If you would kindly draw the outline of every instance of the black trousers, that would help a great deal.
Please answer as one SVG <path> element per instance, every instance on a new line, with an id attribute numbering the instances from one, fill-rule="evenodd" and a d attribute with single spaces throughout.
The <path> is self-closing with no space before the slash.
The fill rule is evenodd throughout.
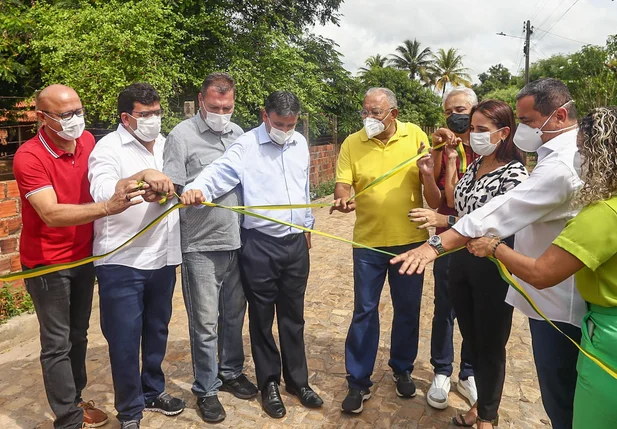
<path id="1" fill-rule="evenodd" d="M 464 249 L 452 255 L 449 284 L 452 303 L 463 339 L 471 348 L 472 362 L 478 394 L 478 416 L 485 420 L 492 420 L 497 417 L 505 379 L 506 357 L 506 347 L 511 330 L 513 307 L 505 302 L 508 285 L 500 276 L 495 264 L 486 258 L 478 258 Z M 514 240 L 510 239 L 507 245 L 512 246 Z"/>
<path id="2" fill-rule="evenodd" d="M 242 229 L 242 247 L 240 255 L 240 266 L 243 286 L 248 304 L 250 337 L 258 387 L 262 391 L 268 382 L 275 381 L 280 384 L 281 376 L 281 361 L 283 374 L 286 385 L 297 388 L 308 386 L 308 373 L 304 340 L 304 300 L 309 271 L 309 255 L 307 243 L 304 234 L 296 234 L 281 238 L 272 237 L 254 230 Z M 281 352 L 277 348 L 272 331 L 275 309 L 277 320 Z"/>
<path id="3" fill-rule="evenodd" d="M 77 267 L 25 280 L 26 288 L 32 298 L 40 328 L 41 353 L 40 358 L 45 389 L 50 406 L 56 417 L 54 424 L 54 429 L 72 429 L 81 428 L 83 417 L 83 410 L 76 405 L 81 401 L 81 393 L 87 382 L 86 369 L 87 333 L 91 313 L 95 273 L 92 263 Z"/>

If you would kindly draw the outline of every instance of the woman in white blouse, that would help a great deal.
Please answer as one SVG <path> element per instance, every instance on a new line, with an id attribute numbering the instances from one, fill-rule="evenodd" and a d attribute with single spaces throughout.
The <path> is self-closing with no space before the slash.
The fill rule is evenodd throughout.
<path id="1" fill-rule="evenodd" d="M 470 427 L 477 423 L 478 429 L 494 428 L 498 421 L 498 412 L 505 377 L 506 355 L 505 347 L 510 334 L 513 308 L 504 301 L 509 287 L 501 278 L 495 265 L 489 260 L 476 257 L 464 249 L 453 254 L 450 269 L 450 295 L 463 338 L 471 345 L 475 378 L 478 391 L 478 401 L 466 414 L 456 416 L 451 423 L 455 426 Z M 448 205 L 456 209 L 459 217 L 466 215 L 482 206 L 495 196 L 505 193 L 526 179 L 528 174 L 523 164 L 523 156 L 512 142 L 516 126 L 514 114 L 508 104 L 495 100 L 485 100 L 471 111 L 470 143 L 474 152 L 482 156 L 469 166 L 467 171 L 459 181 L 456 169 L 456 150 L 450 146 L 446 148 L 448 159 L 445 190 Z M 431 226 L 447 226 L 447 217 L 425 209 L 414 209 L 409 215 L 412 221 L 421 223 L 420 228 Z M 513 237 L 504 240 L 513 246 Z"/>

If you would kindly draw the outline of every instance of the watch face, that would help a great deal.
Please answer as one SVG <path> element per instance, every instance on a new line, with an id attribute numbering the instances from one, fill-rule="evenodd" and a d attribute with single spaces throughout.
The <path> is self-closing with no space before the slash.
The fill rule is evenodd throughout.
<path id="1" fill-rule="evenodd" d="M 434 235 L 429 238 L 428 243 L 432 246 L 437 246 L 441 244 L 441 239 L 438 235 Z"/>

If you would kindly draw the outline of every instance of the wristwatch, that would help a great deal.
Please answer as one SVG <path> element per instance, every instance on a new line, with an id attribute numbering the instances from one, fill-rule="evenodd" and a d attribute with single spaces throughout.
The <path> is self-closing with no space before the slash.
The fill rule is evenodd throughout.
<path id="1" fill-rule="evenodd" d="M 447 219 L 448 227 L 451 227 L 455 225 L 456 221 L 456 216 L 450 215 L 449 215 Z"/>
<path id="2" fill-rule="evenodd" d="M 440 255 L 444 254 L 446 251 L 443 246 L 441 238 L 437 235 L 433 235 L 428 239 L 427 243 L 435 250 L 436 250 L 437 254 Z"/>

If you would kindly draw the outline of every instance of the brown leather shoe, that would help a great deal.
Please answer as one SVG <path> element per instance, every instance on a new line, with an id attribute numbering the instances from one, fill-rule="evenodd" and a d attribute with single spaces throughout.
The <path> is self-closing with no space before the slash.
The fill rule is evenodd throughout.
<path id="1" fill-rule="evenodd" d="M 88 428 L 96 428 L 105 425 L 109 419 L 105 412 L 95 407 L 95 403 L 92 401 L 85 402 L 83 401 L 77 405 L 82 408 L 84 412 L 83 427 Z"/>

